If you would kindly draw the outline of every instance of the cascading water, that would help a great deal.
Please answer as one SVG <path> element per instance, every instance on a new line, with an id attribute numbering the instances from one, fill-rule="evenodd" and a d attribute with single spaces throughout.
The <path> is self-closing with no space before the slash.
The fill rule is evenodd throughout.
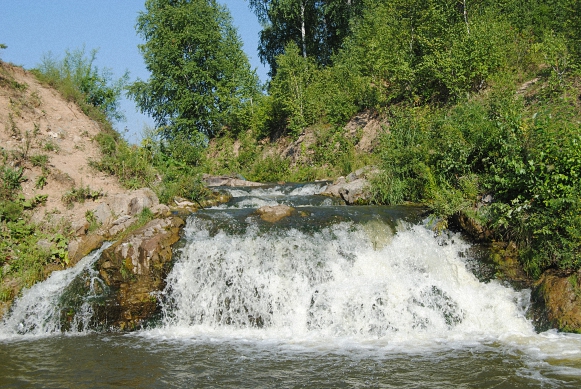
<path id="1" fill-rule="evenodd" d="M 69 328 L 74 332 L 85 332 L 89 330 L 93 312 L 91 301 L 99 297 L 99 293 L 105 287 L 95 270 L 91 269 L 91 265 L 98 259 L 102 251 L 111 244 L 107 243 L 100 248 L 84 258 L 74 267 L 60 271 L 55 271 L 46 281 L 36 284 L 23 292 L 22 297 L 16 300 L 8 316 L 0 325 L 0 339 L 17 335 L 30 335 L 34 336 L 55 334 L 60 333 L 63 327 Z M 88 293 L 77 296 L 66 296 L 72 293 L 79 293 L 79 289 L 71 287 L 76 283 L 81 283 Z M 69 314 L 66 309 L 70 307 L 71 300 L 77 300 L 75 314 Z"/>
<path id="2" fill-rule="evenodd" d="M 186 232 L 186 244 L 168 279 L 168 285 L 165 295 L 165 329 L 178 328 L 202 335 L 210 327 L 214 336 L 253 336 L 312 341 L 348 338 L 360 341 L 413 342 L 453 339 L 496 338 L 513 333 L 532 334 L 532 326 L 525 318 L 525 310 L 528 299 L 528 291 L 517 292 L 496 282 L 481 283 L 466 267 L 460 253 L 468 248 L 457 239 L 436 239 L 427 228 L 420 226 L 403 228 L 390 237 L 391 226 L 380 220 L 359 225 L 351 222 L 342 222 L 320 230 L 304 232 L 297 228 L 262 230 L 255 219 L 247 218 L 246 228 L 228 232 L 221 230 L 212 236 L 205 220 L 191 215 Z M 384 229 L 384 241 L 377 241 L 377 229 Z"/>
<path id="3" fill-rule="evenodd" d="M 91 267 L 98 253 L 82 260 L 75 268 L 55 273 L 48 280 L 24 292 L 0 326 L 0 386 L 25 387 L 35 384 L 47 387 L 47 371 L 57 386 L 94 386 L 95 375 L 107 380 L 109 386 L 170 387 L 450 387 L 579 387 L 581 383 L 581 336 L 550 331 L 538 335 L 526 315 L 530 291 L 517 291 L 497 281 L 475 277 L 471 246 L 454 234 L 435 235 L 423 222 L 422 209 L 407 207 L 344 206 L 317 194 L 324 190 L 325 182 L 303 185 L 277 185 L 259 188 L 225 188 L 233 197 L 228 203 L 189 215 L 182 239 L 175 250 L 175 262 L 160 300 L 164 317 L 154 327 L 123 336 L 86 330 L 96 327 L 93 306 L 105 287 Z M 262 220 L 256 212 L 257 207 L 290 204 L 296 211 L 274 224 Z M 84 336 L 23 336 L 19 334 L 56 335 L 63 330 Z M 44 364 L 43 375 L 30 374 L 31 365 Z M 30 352 L 31 344 L 39 351 Z"/>

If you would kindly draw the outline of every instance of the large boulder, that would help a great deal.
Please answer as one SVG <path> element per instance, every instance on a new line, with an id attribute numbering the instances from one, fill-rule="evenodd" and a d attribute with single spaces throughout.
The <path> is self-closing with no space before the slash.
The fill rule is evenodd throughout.
<path id="1" fill-rule="evenodd" d="M 133 191 L 114 195 L 106 199 L 106 203 L 114 218 L 126 215 L 133 216 L 139 214 L 145 208 L 153 208 L 159 204 L 159 199 L 151 189 L 147 188 L 144 188 Z"/>
<path id="2" fill-rule="evenodd" d="M 160 310 L 156 294 L 164 289 L 166 276 L 170 272 L 172 256 L 172 245 L 178 241 L 180 229 L 184 225 L 184 221 L 179 217 L 173 216 L 166 218 L 153 220 L 105 250 L 96 264 L 96 268 L 110 291 L 107 301 L 96 309 L 101 323 L 106 322 L 108 326 L 125 330 L 131 330 L 142 327 L 145 322 L 153 317 Z"/>

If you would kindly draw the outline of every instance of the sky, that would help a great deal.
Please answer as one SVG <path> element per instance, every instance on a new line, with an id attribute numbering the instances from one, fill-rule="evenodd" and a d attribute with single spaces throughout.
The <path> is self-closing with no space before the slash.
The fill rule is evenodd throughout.
<path id="1" fill-rule="evenodd" d="M 65 51 L 85 48 L 87 55 L 93 49 L 98 49 L 95 65 L 100 69 L 107 68 L 111 70 L 115 79 L 120 77 L 128 70 L 131 82 L 139 78 L 146 81 L 149 75 L 137 46 L 143 41 L 137 35 L 135 29 L 136 20 L 139 12 L 144 10 L 144 0 L 2 0 L 0 15 L 0 42 L 9 47 L 0 51 L 0 59 L 30 69 L 40 64 L 44 55 L 50 53 L 60 59 L 64 57 Z M 261 28 L 256 16 L 249 10 L 247 0 L 218 0 L 229 8 L 236 28 L 244 44 L 244 49 L 262 81 L 266 81 L 268 70 L 260 63 L 257 52 L 259 32 Z M 116 129 L 131 143 L 139 143 L 145 126 L 153 126 L 153 120 L 148 116 L 138 113 L 135 104 L 130 100 L 124 98 L 120 106 L 128 120 L 115 124 Z"/>

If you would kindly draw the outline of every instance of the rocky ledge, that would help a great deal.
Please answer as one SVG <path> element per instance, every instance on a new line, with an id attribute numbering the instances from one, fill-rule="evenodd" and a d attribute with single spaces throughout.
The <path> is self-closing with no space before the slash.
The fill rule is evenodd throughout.
<path id="1" fill-rule="evenodd" d="M 159 305 L 156 294 L 164 289 L 166 276 L 171 269 L 172 255 L 172 245 L 179 240 L 179 233 L 185 221 L 175 215 L 162 219 L 155 219 L 131 233 L 105 250 L 95 266 L 105 283 L 109 289 L 109 296 L 104 304 L 100 307 L 99 321 L 109 326 L 123 330 L 131 330 L 142 327 L 144 323 L 159 311 Z"/>

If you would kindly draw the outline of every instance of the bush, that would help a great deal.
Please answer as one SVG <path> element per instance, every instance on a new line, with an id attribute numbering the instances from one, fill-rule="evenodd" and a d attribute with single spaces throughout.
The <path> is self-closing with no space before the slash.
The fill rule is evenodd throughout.
<path id="1" fill-rule="evenodd" d="M 124 115 L 120 110 L 120 97 L 126 86 L 129 76 L 127 72 L 119 79 L 113 81 L 111 69 L 100 69 L 93 64 L 98 50 L 92 50 L 88 56 L 83 48 L 72 51 L 66 51 L 65 57 L 61 60 L 56 59 L 51 53 L 45 54 L 40 65 L 33 71 L 41 81 L 45 82 L 59 90 L 67 100 L 76 102 L 87 115 L 104 123 L 103 116 L 109 121 L 116 121 L 124 119 Z M 97 113 L 93 108 L 97 108 Z"/>

